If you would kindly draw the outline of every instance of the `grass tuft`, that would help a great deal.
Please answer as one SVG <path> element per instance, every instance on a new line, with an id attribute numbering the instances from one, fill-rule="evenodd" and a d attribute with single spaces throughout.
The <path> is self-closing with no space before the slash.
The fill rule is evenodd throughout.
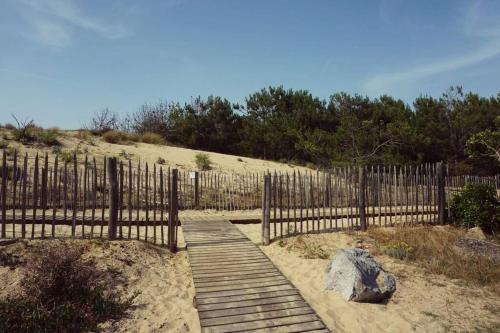
<path id="1" fill-rule="evenodd" d="M 161 145 L 165 145 L 166 143 L 163 137 L 160 135 L 156 133 L 150 132 L 146 132 L 141 135 L 141 141 L 145 143 L 152 144 Z"/>
<path id="2" fill-rule="evenodd" d="M 210 156 L 206 153 L 197 153 L 195 156 L 195 163 L 198 169 L 202 171 L 210 170 L 212 167 L 212 161 L 211 163 Z"/>
<path id="3" fill-rule="evenodd" d="M 387 249 L 390 249 L 388 254 L 403 259 L 414 262 L 431 273 L 442 274 L 453 279 L 460 279 L 477 285 L 493 285 L 496 293 L 500 294 L 499 283 L 500 279 L 500 265 L 494 263 L 492 259 L 486 256 L 480 255 L 473 256 L 464 254 L 455 247 L 456 242 L 464 237 L 466 232 L 463 228 L 445 227 L 420 226 L 422 227 L 403 227 L 392 230 L 385 230 L 381 228 L 369 228 L 367 234 L 376 241 L 376 250 L 386 253 Z"/>

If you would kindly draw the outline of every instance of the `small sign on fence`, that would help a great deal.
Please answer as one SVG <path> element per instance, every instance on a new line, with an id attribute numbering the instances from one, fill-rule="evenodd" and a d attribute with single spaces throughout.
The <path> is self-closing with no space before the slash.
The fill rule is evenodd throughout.
<path id="1" fill-rule="evenodd" d="M 196 177 L 196 172 L 195 171 L 191 171 L 190 173 L 189 171 L 189 175 L 190 179 L 195 179 Z"/>

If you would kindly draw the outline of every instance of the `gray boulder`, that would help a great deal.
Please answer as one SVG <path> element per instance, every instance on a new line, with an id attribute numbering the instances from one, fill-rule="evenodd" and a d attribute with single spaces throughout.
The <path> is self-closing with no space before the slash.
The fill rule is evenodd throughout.
<path id="1" fill-rule="evenodd" d="M 379 302 L 389 298 L 396 289 L 396 282 L 393 276 L 385 272 L 379 264 L 371 257 L 367 251 L 357 248 L 338 250 L 332 260 L 327 270 L 326 279 L 326 288 L 340 293 L 346 300 L 350 300 L 358 302 Z"/>

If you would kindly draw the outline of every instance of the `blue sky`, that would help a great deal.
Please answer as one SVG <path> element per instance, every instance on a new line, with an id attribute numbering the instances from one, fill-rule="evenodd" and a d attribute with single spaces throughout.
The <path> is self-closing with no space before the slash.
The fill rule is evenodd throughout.
<path id="1" fill-rule="evenodd" d="M 465 89 L 487 96 L 496 95 L 500 90 L 500 1 L 427 1 L 367 0 L 363 1 L 267 0 L 263 1 L 223 0 L 121 0 L 0 0 L 0 122 L 12 121 L 10 114 L 32 118 L 42 126 L 78 127 L 100 108 L 107 107 L 121 114 L 134 111 L 144 102 L 171 101 L 189 102 L 192 96 L 221 95 L 235 102 L 242 102 L 249 93 L 271 85 L 282 85 L 287 88 L 306 89 L 323 99 L 338 91 L 363 94 L 373 97 L 386 93 L 410 102 L 422 93 L 438 97 L 449 85 L 463 85 Z"/>

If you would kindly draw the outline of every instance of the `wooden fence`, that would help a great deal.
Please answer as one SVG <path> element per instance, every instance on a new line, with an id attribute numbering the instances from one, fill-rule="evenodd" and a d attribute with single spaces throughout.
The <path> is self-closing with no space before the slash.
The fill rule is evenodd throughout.
<path id="1" fill-rule="evenodd" d="M 261 199 L 262 181 L 265 173 L 221 173 L 210 171 L 189 171 L 185 172 L 179 171 L 179 209 L 199 209 L 206 210 L 208 209 L 229 211 L 240 210 L 249 210 L 261 208 Z"/>
<path id="2" fill-rule="evenodd" d="M 0 196 L 1 208 L 1 238 L 38 238 L 67 236 L 72 237 L 98 237 L 136 239 L 168 246 L 171 250 L 175 250 L 177 242 L 178 210 L 177 192 L 179 184 L 177 169 L 167 170 L 155 165 L 134 166 L 130 163 L 117 162 L 116 158 L 104 158 L 99 161 L 87 157 L 82 161 L 78 161 L 76 154 L 70 162 L 60 162 L 56 156 L 52 161 L 47 155 L 40 157 L 18 156 L 16 151 L 10 158 L 4 150 L 2 155 Z"/>
<path id="3" fill-rule="evenodd" d="M 359 228 L 372 224 L 388 226 L 418 223 L 439 223 L 445 217 L 451 197 L 460 191 L 467 182 L 493 184 L 498 190 L 500 183 L 499 177 L 453 176 L 440 164 L 427 164 L 414 167 L 408 166 L 345 167 L 313 172 L 228 174 L 211 171 L 198 172 L 178 171 L 158 164 L 136 163 L 106 158 L 98 160 L 86 156 L 79 159 L 75 154 L 70 161 L 62 162 L 57 157 L 18 155 L 17 151 L 10 155 L 3 150 L 0 174 L 1 238 L 26 238 L 66 236 L 73 237 L 99 237 L 139 239 L 163 245 L 176 246 L 178 210 L 200 209 L 227 210 L 263 209 L 263 232 L 268 229 L 268 238 L 272 239 L 292 234 Z"/>
<path id="4" fill-rule="evenodd" d="M 449 209 L 450 200 L 468 182 L 489 184 L 499 188 L 499 177 L 455 176 L 447 174 L 443 163 L 421 165 L 414 167 L 355 167 L 335 168 L 326 172 L 281 174 L 274 173 L 266 175 L 263 182 L 262 211 L 262 243 L 269 244 L 270 240 L 296 234 L 313 233 L 351 229 L 366 230 L 368 225 L 389 226 L 422 223 L 444 223 Z"/>

